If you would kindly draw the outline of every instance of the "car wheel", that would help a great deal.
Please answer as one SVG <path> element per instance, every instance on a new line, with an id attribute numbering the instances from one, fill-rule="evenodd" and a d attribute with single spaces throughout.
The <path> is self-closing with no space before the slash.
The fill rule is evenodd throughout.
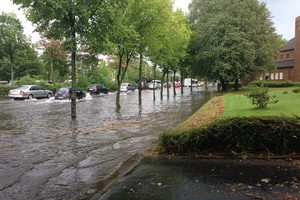
<path id="1" fill-rule="evenodd" d="M 33 95 L 31 93 L 28 97 L 28 99 L 33 99 Z"/>
<path id="2" fill-rule="evenodd" d="M 47 96 L 48 99 L 52 97 L 51 93 L 48 93 Z"/>

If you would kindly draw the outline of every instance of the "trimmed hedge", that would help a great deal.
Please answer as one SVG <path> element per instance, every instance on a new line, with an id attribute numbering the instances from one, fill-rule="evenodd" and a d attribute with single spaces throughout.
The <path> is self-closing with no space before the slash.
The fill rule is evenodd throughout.
<path id="1" fill-rule="evenodd" d="M 165 131 L 160 135 L 159 142 L 160 149 L 162 153 L 181 155 L 198 154 L 204 154 L 215 153 L 218 155 L 248 155 L 259 154 L 268 155 L 272 154 L 279 155 L 294 153 L 300 153 L 300 127 L 299 118 L 295 117 L 232 117 L 234 118 L 219 119 L 205 127 L 200 127 L 189 129 L 173 130 Z"/>
<path id="2" fill-rule="evenodd" d="M 288 81 L 285 82 L 281 81 L 253 81 L 249 83 L 248 86 L 259 86 L 263 85 L 267 87 L 289 87 L 300 86 L 300 82 L 296 82 Z"/>

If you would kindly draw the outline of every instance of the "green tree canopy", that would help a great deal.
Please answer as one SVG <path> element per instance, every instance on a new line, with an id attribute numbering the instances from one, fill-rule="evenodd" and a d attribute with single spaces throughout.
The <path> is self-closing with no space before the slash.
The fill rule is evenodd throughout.
<path id="1" fill-rule="evenodd" d="M 256 0 L 242 0 L 238 1 L 232 0 L 193 0 L 190 6 L 190 14 L 189 18 L 194 32 L 192 39 L 192 53 L 194 54 L 195 62 L 193 71 L 210 79 L 220 79 L 223 84 L 223 89 L 228 89 L 224 83 L 230 80 L 236 80 L 242 78 L 249 78 L 249 77 L 275 67 L 273 57 L 278 50 L 278 42 L 276 42 L 278 38 L 274 28 L 270 13 L 266 7 L 265 3 L 260 3 Z"/>
<path id="2" fill-rule="evenodd" d="M 112 21 L 110 13 L 114 10 L 110 7 L 117 7 L 119 2 L 118 0 L 112 0 L 108 1 L 102 0 L 83 0 L 79 1 L 67 0 L 13 0 L 14 3 L 21 5 L 21 8 L 25 9 L 27 18 L 32 22 L 37 25 L 36 31 L 40 32 L 44 36 L 49 39 L 52 38 L 59 40 L 64 41 L 65 48 L 71 52 L 72 83 L 73 90 L 76 90 L 76 54 L 78 46 L 86 43 L 88 39 L 91 40 L 96 40 L 94 36 L 94 32 L 104 32 Z M 71 117 L 76 119 L 76 96 L 74 91 L 71 98 Z"/>
<path id="3" fill-rule="evenodd" d="M 37 75 L 40 71 L 40 63 L 35 52 L 28 41 L 24 33 L 23 28 L 20 21 L 15 14 L 11 13 L 3 13 L 0 17 L 0 58 L 3 62 L 0 62 L 0 78 L 6 80 L 11 80 L 11 82 L 14 82 L 15 77 L 19 78 L 26 75 Z"/>

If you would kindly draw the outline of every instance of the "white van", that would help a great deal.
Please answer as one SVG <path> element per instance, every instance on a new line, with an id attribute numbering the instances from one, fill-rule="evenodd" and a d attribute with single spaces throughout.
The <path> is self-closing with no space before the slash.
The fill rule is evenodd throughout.
<path id="1" fill-rule="evenodd" d="M 190 86 L 194 87 L 198 87 L 201 85 L 199 84 L 197 79 L 187 78 L 185 78 L 184 81 L 184 86 L 187 87 L 192 87 Z"/>

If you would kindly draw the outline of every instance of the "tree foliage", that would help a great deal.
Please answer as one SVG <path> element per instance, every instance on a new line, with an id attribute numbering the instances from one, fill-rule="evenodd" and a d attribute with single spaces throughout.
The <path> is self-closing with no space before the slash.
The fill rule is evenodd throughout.
<path id="1" fill-rule="evenodd" d="M 62 0 L 50 0 L 46 1 L 42 0 L 13 0 L 14 3 L 22 6 L 20 7 L 25 9 L 27 18 L 32 22 L 37 25 L 36 31 L 40 32 L 44 36 L 49 39 L 53 38 L 55 39 L 64 41 L 65 48 L 71 52 L 72 86 L 73 90 L 76 90 L 76 55 L 77 49 L 80 44 L 85 44 L 88 39 L 93 39 L 93 33 L 96 32 L 103 31 L 108 24 L 100 20 L 105 19 L 109 19 L 110 6 L 114 6 L 116 5 L 113 0 L 109 1 L 101 0 L 84 0 L 80 1 Z M 76 119 L 76 96 L 74 91 L 71 98 L 71 117 Z"/>
<path id="2" fill-rule="evenodd" d="M 43 54 L 43 57 L 46 65 L 47 63 L 48 67 L 49 65 L 48 70 L 49 68 L 48 73 L 49 75 L 47 79 L 52 81 L 52 83 L 55 83 L 56 80 L 55 75 L 55 70 L 53 69 L 57 68 L 59 72 L 60 77 L 63 77 L 64 73 L 60 73 L 66 71 L 64 70 L 59 70 L 59 68 L 66 66 L 65 61 L 66 63 L 66 56 L 67 54 L 62 47 L 62 42 L 56 40 L 52 38 L 53 39 L 47 40 L 40 40 L 39 45 L 40 45 L 45 48 L 45 50 Z"/>
<path id="3" fill-rule="evenodd" d="M 20 22 L 14 13 L 3 13 L 0 17 L 0 60 L 1 58 L 0 67 L 0 78 L 4 80 L 9 80 L 12 82 L 14 82 L 15 77 L 19 78 L 26 75 L 35 75 L 39 73 L 40 64 L 38 60 L 35 51 L 31 47 L 31 46 L 23 32 L 23 28 Z"/>
<path id="4" fill-rule="evenodd" d="M 242 78 L 248 78 L 254 75 L 275 67 L 273 57 L 278 50 L 277 35 L 274 28 L 270 13 L 266 7 L 265 3 L 260 3 L 256 0 L 243 0 L 239 1 L 229 0 L 193 0 L 190 6 L 190 14 L 189 18 L 194 33 L 192 39 L 191 51 L 195 57 L 194 64 L 194 72 L 210 79 L 220 79 L 223 84 L 223 89 L 227 89 L 225 83 L 231 80 L 236 80 Z"/>

